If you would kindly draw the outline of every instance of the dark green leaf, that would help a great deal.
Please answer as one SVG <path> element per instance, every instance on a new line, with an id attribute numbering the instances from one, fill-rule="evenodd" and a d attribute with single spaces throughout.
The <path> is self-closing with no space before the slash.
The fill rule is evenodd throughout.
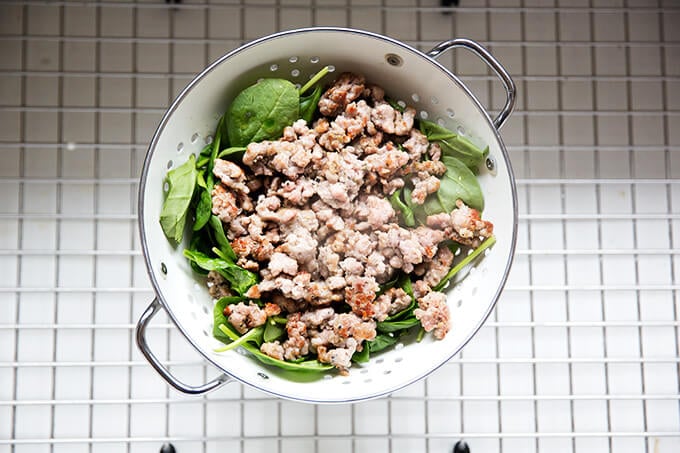
<path id="1" fill-rule="evenodd" d="M 291 82 L 281 79 L 264 79 L 259 82 L 247 88 L 237 95 L 229 107 L 226 114 L 227 133 L 231 146 L 247 146 L 249 143 L 276 139 L 280 137 L 284 128 L 299 118 L 299 92 Z"/>
<path id="2" fill-rule="evenodd" d="M 237 257 L 230 244 L 224 232 L 223 225 L 218 216 L 212 215 L 209 220 L 212 229 L 214 233 L 214 238 L 218 245 L 220 250 L 225 256 L 233 261 L 237 261 Z"/>
<path id="3" fill-rule="evenodd" d="M 167 195 L 162 207 L 160 215 L 160 223 L 166 237 L 171 241 L 177 244 L 181 242 L 186 221 L 188 210 L 193 196 L 197 172 L 195 166 L 195 157 L 192 153 L 184 164 L 168 172 L 165 180 L 168 184 L 169 188 Z"/>
<path id="4" fill-rule="evenodd" d="M 400 104 L 399 103 L 399 102 L 395 100 L 390 98 L 387 98 L 385 99 L 392 108 L 402 113 L 405 111 L 405 107 Z"/>
<path id="5" fill-rule="evenodd" d="M 482 150 L 473 144 L 467 139 L 460 136 L 443 140 L 438 142 L 441 148 L 443 157 L 448 156 L 456 158 L 463 162 L 474 174 L 478 173 L 479 168 L 488 154 L 488 147 Z"/>
<path id="6" fill-rule="evenodd" d="M 371 353 L 376 353 L 381 351 L 395 344 L 398 340 L 397 336 L 392 336 L 388 334 L 379 334 L 372 340 L 364 343 L 365 349 L 368 348 Z"/>
<path id="7" fill-rule="evenodd" d="M 440 145 L 443 156 L 455 157 L 465 164 L 473 173 L 477 173 L 480 166 L 488 154 L 488 147 L 482 150 L 467 139 L 433 122 L 425 120 L 420 120 L 419 125 L 421 131 L 427 138 L 431 142 L 436 142 Z"/>
<path id="8" fill-rule="evenodd" d="M 447 170 L 443 177 L 440 188 L 437 193 L 440 199 L 447 199 L 446 207 L 449 208 L 446 212 L 451 212 L 455 206 L 455 201 L 460 198 L 467 205 L 482 212 L 484 208 L 484 199 L 482 191 L 476 176 L 459 160 L 455 158 L 447 156 L 442 156 L 442 161 L 446 166 Z"/>
<path id="9" fill-rule="evenodd" d="M 397 313 L 386 318 L 385 322 L 396 321 L 405 318 L 411 317 L 414 310 L 416 306 L 416 302 L 413 291 L 412 287 L 412 283 L 410 278 L 408 274 L 402 274 L 399 279 L 397 283 L 397 287 L 402 289 L 410 296 L 411 302 L 408 307 Z"/>
<path id="10" fill-rule="evenodd" d="M 300 117 L 305 120 L 307 124 L 311 124 L 318 106 L 318 103 L 321 97 L 322 93 L 322 86 L 317 86 L 311 94 L 307 96 L 300 98 Z"/>
<path id="11" fill-rule="evenodd" d="M 396 285 L 399 280 L 401 276 L 401 274 L 397 273 L 391 280 L 379 286 L 379 290 L 376 294 L 376 296 L 379 296 L 384 293 L 388 290 Z"/>
<path id="12" fill-rule="evenodd" d="M 482 212 L 484 205 L 484 199 L 482 191 L 476 176 L 471 172 L 469 168 L 458 159 L 448 156 L 443 156 L 442 161 L 447 168 L 446 173 L 442 176 L 439 190 L 427 197 L 424 204 L 419 206 L 414 206 L 414 213 L 419 222 L 426 223 L 426 217 L 430 215 L 441 213 L 451 213 L 456 207 L 456 200 L 460 199 L 469 206 Z"/>
<path id="13" fill-rule="evenodd" d="M 193 227 L 193 231 L 197 231 L 204 227 L 210 218 L 212 209 L 212 199 L 210 194 L 205 188 L 199 187 L 199 196 L 195 211 L 195 219 Z"/>
<path id="14" fill-rule="evenodd" d="M 427 138 L 431 142 L 453 138 L 457 136 L 457 134 L 438 124 L 433 122 L 421 119 L 419 122 L 419 129 Z"/>
<path id="15" fill-rule="evenodd" d="M 218 340 L 226 344 L 230 343 L 234 338 L 238 338 L 239 334 L 231 326 L 223 312 L 226 305 L 231 302 L 226 298 L 221 298 L 216 303 L 213 309 L 213 336 Z M 218 327 L 221 325 L 225 325 L 230 330 L 229 334 L 226 333 Z"/>
<path id="16" fill-rule="evenodd" d="M 265 342 L 272 342 L 282 337 L 286 331 L 285 328 L 272 319 L 267 319 L 266 326 L 264 331 L 264 335 L 263 337 Z"/>
<path id="17" fill-rule="evenodd" d="M 241 296 L 251 287 L 258 282 L 257 275 L 249 271 L 238 266 L 232 262 L 221 258 L 212 258 L 198 251 L 184 250 L 185 257 L 194 262 L 200 267 L 209 271 L 213 270 L 219 272 L 229 283 L 231 288 Z"/>
<path id="18" fill-rule="evenodd" d="M 245 152 L 246 151 L 246 147 L 230 147 L 225 149 L 224 149 L 218 154 L 217 158 L 229 157 L 230 156 Z"/>
<path id="19" fill-rule="evenodd" d="M 385 321 L 377 323 L 377 330 L 382 333 L 396 332 L 400 330 L 410 328 L 420 323 L 415 317 L 410 317 L 402 320 L 390 321 Z"/>
<path id="20" fill-rule="evenodd" d="M 260 361 L 266 364 L 290 371 L 317 372 L 321 372 L 329 370 L 333 368 L 333 366 L 328 364 L 323 364 L 316 360 L 308 360 L 296 363 L 275 359 L 264 354 L 256 347 L 247 343 L 242 346 Z"/>
<path id="21" fill-rule="evenodd" d="M 414 227 L 415 223 L 414 212 L 401 198 L 402 189 L 397 189 L 391 196 L 390 194 L 389 200 L 393 208 L 401 213 L 403 220 L 405 225 L 409 227 Z M 410 192 L 409 195 L 410 198 Z"/>
<path id="22" fill-rule="evenodd" d="M 353 354 L 352 359 L 353 362 L 358 363 L 365 363 L 369 361 L 370 351 L 368 345 L 368 341 L 367 341 L 363 343 L 363 347 L 361 351 L 357 351 Z"/>

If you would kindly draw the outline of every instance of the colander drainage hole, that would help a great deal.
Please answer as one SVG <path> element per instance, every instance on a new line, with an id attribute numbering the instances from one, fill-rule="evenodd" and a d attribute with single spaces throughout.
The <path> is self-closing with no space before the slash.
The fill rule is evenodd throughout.
<path id="1" fill-rule="evenodd" d="M 398 357 L 394 359 L 394 362 L 397 363 L 401 362 L 403 359 L 402 357 Z"/>
<path id="2" fill-rule="evenodd" d="M 166 167 L 168 170 L 172 168 L 173 165 L 173 161 L 171 160 L 169 160 L 166 165 Z"/>
<path id="3" fill-rule="evenodd" d="M 313 65 L 314 64 L 318 63 L 320 60 L 320 58 L 316 56 L 312 57 L 311 56 L 310 61 Z"/>
<path id="4" fill-rule="evenodd" d="M 495 160 L 492 156 L 488 156 L 486 159 L 485 164 L 487 169 L 491 174 L 495 176 L 496 174 L 496 164 Z"/>
<path id="5" fill-rule="evenodd" d="M 197 133 L 194 133 L 191 138 L 191 142 L 192 144 L 197 142 L 200 137 L 201 136 Z"/>
<path id="6" fill-rule="evenodd" d="M 181 143 L 178 143 L 177 147 L 177 151 L 178 153 L 182 151 L 183 151 L 184 147 L 184 146 L 183 142 L 179 142 Z"/>
<path id="7" fill-rule="evenodd" d="M 163 262 L 161 262 L 161 272 L 165 275 L 167 275 L 167 267 L 165 263 Z"/>
<path id="8" fill-rule="evenodd" d="M 298 57 L 296 56 L 292 56 L 289 58 L 289 62 L 292 63 L 296 63 L 298 61 Z"/>
<path id="9" fill-rule="evenodd" d="M 334 72 L 336 68 L 334 67 L 336 66 L 330 65 L 328 67 L 328 72 L 330 73 Z"/>
<path id="10" fill-rule="evenodd" d="M 258 372 L 257 375 L 263 379 L 269 379 L 269 376 L 262 372 Z"/>
<path id="11" fill-rule="evenodd" d="M 393 66 L 397 67 L 402 65 L 403 63 L 403 59 L 398 55 L 390 53 L 385 55 L 385 59 L 387 63 Z"/>
<path id="12" fill-rule="evenodd" d="M 421 111 L 420 114 L 421 119 L 425 119 L 424 120 L 428 119 L 429 115 L 427 111 Z"/>
<path id="13" fill-rule="evenodd" d="M 278 70 L 278 66 L 277 64 L 273 64 L 269 66 L 271 67 L 269 68 L 271 72 L 274 72 Z"/>
<path id="14" fill-rule="evenodd" d="M 362 374 L 367 374 L 368 372 L 368 370 L 367 369 L 363 369 L 359 372 Z"/>
<path id="15" fill-rule="evenodd" d="M 449 108 L 447 109 L 446 110 L 446 114 L 451 118 L 453 118 L 455 115 L 455 113 L 453 109 Z"/>
<path id="16" fill-rule="evenodd" d="M 411 96 L 411 99 L 415 102 L 419 102 L 420 100 L 420 98 L 418 94 L 417 93 L 413 93 Z"/>
<path id="17" fill-rule="evenodd" d="M 458 134 L 462 136 L 466 135 L 466 131 L 465 130 L 462 126 L 458 126 L 456 130 L 457 130 Z"/>
<path id="18" fill-rule="evenodd" d="M 294 77 L 298 77 L 300 75 L 300 71 L 297 69 L 293 69 L 291 72 L 291 76 Z"/>

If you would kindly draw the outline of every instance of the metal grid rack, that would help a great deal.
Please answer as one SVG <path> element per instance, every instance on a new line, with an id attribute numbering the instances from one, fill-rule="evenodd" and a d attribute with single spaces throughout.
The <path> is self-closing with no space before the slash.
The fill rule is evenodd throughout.
<path id="1" fill-rule="evenodd" d="M 520 451 L 553 452 L 600 451 L 657 453 L 680 451 L 678 263 L 680 227 L 680 5 L 674 0 L 463 0 L 457 9 L 442 8 L 435 0 L 193 0 L 170 6 L 159 0 L 3 1 L 0 8 L 0 452 L 156 452 L 164 441 L 172 441 L 180 452 L 344 451 L 443 452 L 464 437 L 474 452 Z M 131 338 L 136 319 L 152 296 L 140 254 L 135 218 L 137 180 L 147 142 L 168 103 L 196 72 L 220 55 L 246 41 L 278 30 L 317 25 L 351 26 L 390 35 L 425 50 L 452 36 L 480 40 L 504 63 L 518 84 L 519 106 L 503 130 L 518 179 L 521 213 L 518 252 L 507 288 L 494 314 L 463 353 L 425 380 L 384 399 L 355 405 L 315 406 L 279 401 L 234 383 L 200 400 L 182 397 L 169 390 L 138 353 Z M 152 325 L 153 346 L 177 374 L 196 383 L 213 374 L 165 319 Z M 460 54 L 445 59 L 489 108 L 498 108 L 504 99 L 485 66 Z"/>

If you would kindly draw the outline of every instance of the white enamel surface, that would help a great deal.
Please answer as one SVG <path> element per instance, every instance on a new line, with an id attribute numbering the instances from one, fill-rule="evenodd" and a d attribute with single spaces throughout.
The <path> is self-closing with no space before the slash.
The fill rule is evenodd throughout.
<path id="1" fill-rule="evenodd" d="M 408 48 L 366 34 L 318 31 L 284 35 L 256 43 L 215 64 L 182 94 L 159 129 L 150 149 L 143 198 L 143 217 L 147 256 L 159 295 L 177 325 L 206 358 L 239 380 L 282 397 L 315 402 L 338 402 L 358 400 L 386 394 L 424 376 L 442 364 L 463 346 L 487 315 L 502 284 L 514 244 L 515 222 L 511 179 L 498 137 L 488 118 L 459 83 L 424 55 Z M 211 337 L 213 303 L 200 279 L 195 277 L 181 252 L 183 246 L 173 249 L 163 235 L 158 218 L 163 199 L 162 185 L 167 170 L 183 163 L 191 153 L 198 153 L 215 127 L 218 119 L 236 93 L 260 77 L 273 76 L 304 82 L 324 65 L 334 65 L 336 73 L 351 71 L 364 73 L 368 80 L 384 87 L 388 95 L 425 112 L 429 120 L 438 121 L 453 129 L 460 127 L 470 139 L 481 145 L 488 144 L 496 165 L 495 176 L 485 171 L 479 177 L 485 196 L 486 204 L 484 217 L 494 223 L 497 242 L 478 267 L 464 281 L 448 293 L 453 328 L 443 341 L 433 341 L 429 335 L 420 343 L 409 341 L 405 345 L 375 356 L 368 364 L 352 367 L 349 376 L 288 374 L 265 366 L 240 352 L 214 353 L 213 349 L 220 344 Z M 387 64 L 386 54 L 398 54 L 404 63 L 397 67 Z M 167 276 L 161 272 L 161 262 L 167 266 Z"/>

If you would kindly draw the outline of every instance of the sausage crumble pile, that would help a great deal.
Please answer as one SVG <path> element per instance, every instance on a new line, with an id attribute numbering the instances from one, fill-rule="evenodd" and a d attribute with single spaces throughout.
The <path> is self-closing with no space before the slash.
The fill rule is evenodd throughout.
<path id="1" fill-rule="evenodd" d="M 411 275 L 417 307 L 413 313 L 425 330 L 441 340 L 449 330 L 449 311 L 444 293 L 431 290 L 449 272 L 455 255 L 441 242 L 451 240 L 474 248 L 493 233 L 493 225 L 459 200 L 453 212 L 428 216 L 426 224 L 413 228 L 402 227 L 387 197 L 405 184 L 405 177 L 413 183 L 412 202 L 421 205 L 428 195 L 437 191 L 446 168 L 440 160 L 441 149 L 413 126 L 416 112 L 411 106 L 401 112 L 385 101 L 383 88 L 367 83 L 362 76 L 345 72 L 323 95 L 318 105 L 322 117 L 309 126 L 303 119 L 286 128 L 281 139 L 249 144 L 240 164 L 217 158 L 213 172 L 220 181 L 212 191 L 212 212 L 221 219 L 238 260 L 237 264 L 260 275 L 261 281 L 245 295 L 267 302 L 262 309 L 253 303 L 227 304 L 224 316 L 241 333 L 265 323 L 269 315 L 287 316 L 285 341 L 264 342 L 259 350 L 273 358 L 292 361 L 314 353 L 320 362 L 331 364 L 346 374 L 353 354 L 376 336 L 376 323 L 410 306 L 410 297 L 402 288 L 391 288 L 378 296 L 379 286 L 391 280 L 399 270 Z M 212 271 L 207 279 L 211 296 L 219 298 L 230 294 L 228 285 L 218 273 Z"/>

